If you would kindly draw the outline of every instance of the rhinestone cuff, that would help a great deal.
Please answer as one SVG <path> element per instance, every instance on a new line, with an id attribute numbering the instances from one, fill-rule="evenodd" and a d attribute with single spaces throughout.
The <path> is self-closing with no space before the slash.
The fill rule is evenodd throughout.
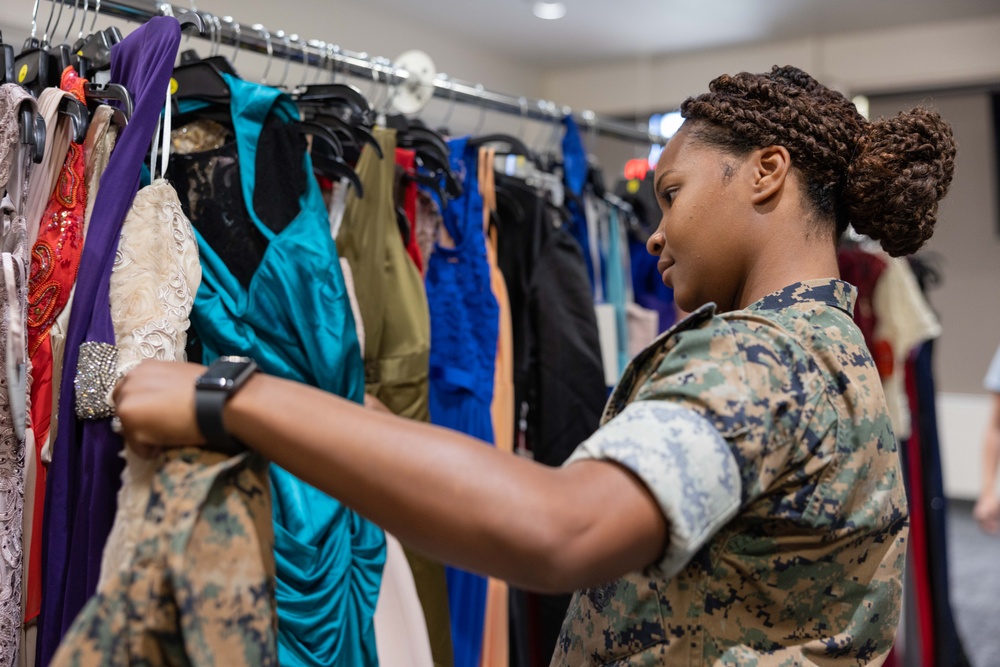
<path id="1" fill-rule="evenodd" d="M 107 401 L 118 379 L 117 363 L 118 351 L 114 345 L 100 342 L 86 342 L 80 345 L 77 370 L 74 382 L 76 401 L 76 414 L 79 419 L 100 419 L 114 416 L 114 409 Z"/>

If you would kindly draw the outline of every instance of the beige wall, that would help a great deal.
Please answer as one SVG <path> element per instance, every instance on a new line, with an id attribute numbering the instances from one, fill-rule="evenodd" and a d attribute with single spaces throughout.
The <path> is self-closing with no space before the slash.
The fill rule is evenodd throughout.
<path id="1" fill-rule="evenodd" d="M 543 90 L 545 96 L 578 109 L 589 108 L 599 112 L 641 115 L 675 108 L 687 97 L 705 90 L 709 81 L 722 73 L 744 71 L 765 71 L 775 64 L 792 64 L 803 68 L 825 83 L 848 93 L 926 89 L 972 83 L 1000 81 L 1000 9 L 994 18 L 919 25 L 823 37 L 808 37 L 733 48 L 659 57 L 645 56 L 604 65 L 551 69 L 546 73 Z"/>
<path id="2" fill-rule="evenodd" d="M 976 394 L 983 392 L 982 382 L 985 369 L 1000 341 L 1000 239 L 997 194 L 998 185 L 989 95 L 983 93 L 941 93 L 932 95 L 909 95 L 871 98 L 871 116 L 889 115 L 921 104 L 934 107 L 952 124 L 959 147 L 953 184 L 948 195 L 941 205 L 934 235 L 926 247 L 926 254 L 939 256 L 944 283 L 930 294 L 930 300 L 940 315 L 944 331 L 937 354 L 936 374 L 939 392 Z"/>

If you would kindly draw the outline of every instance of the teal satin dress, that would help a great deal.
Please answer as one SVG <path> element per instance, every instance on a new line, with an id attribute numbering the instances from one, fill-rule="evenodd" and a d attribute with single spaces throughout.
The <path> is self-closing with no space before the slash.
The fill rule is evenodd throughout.
<path id="1" fill-rule="evenodd" d="M 255 359 L 264 372 L 317 387 L 357 402 L 364 400 L 364 370 L 348 296 L 330 231 L 326 209 L 307 154 L 301 166 L 309 176 L 298 214 L 279 234 L 270 230 L 253 210 L 257 145 L 265 119 L 272 113 L 287 123 L 299 118 L 293 102 L 277 89 L 225 76 L 231 91 L 231 110 L 239 157 L 240 183 L 250 218 L 269 244 L 247 288 L 236 278 L 201 235 L 197 234 L 203 274 L 191 318 L 202 344 L 206 363 L 221 355 L 246 355 Z M 385 556 L 385 539 L 382 530 L 323 493 L 272 464 L 270 474 L 273 498 L 279 627 L 279 660 L 283 666 L 377 666 L 373 619 Z M 190 111 L 204 104 L 185 100 L 181 111 Z"/>

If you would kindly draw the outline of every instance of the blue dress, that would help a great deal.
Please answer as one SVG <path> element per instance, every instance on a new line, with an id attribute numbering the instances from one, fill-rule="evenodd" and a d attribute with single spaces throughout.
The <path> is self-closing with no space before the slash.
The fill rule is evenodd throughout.
<path id="1" fill-rule="evenodd" d="M 364 372 L 351 309 L 320 190 L 312 175 L 311 159 L 306 154 L 301 167 L 308 176 L 297 214 L 278 234 L 267 226 L 254 210 L 258 140 L 269 116 L 289 123 L 299 117 L 292 100 L 276 89 L 227 76 L 239 163 L 239 185 L 248 216 L 268 245 L 247 286 L 236 277 L 201 233 L 197 233 L 203 276 L 190 319 L 203 346 L 206 363 L 223 354 L 253 356 L 264 372 L 311 385 L 361 403 L 364 391 Z M 373 620 L 385 555 L 384 532 L 337 501 L 272 464 L 270 471 L 274 518 L 280 665 L 334 665 L 346 667 L 377 665 Z M 186 101 L 181 111 L 190 111 L 200 104 Z"/>
<path id="2" fill-rule="evenodd" d="M 456 245 L 452 248 L 437 246 L 428 263 L 426 283 L 431 322 L 430 385 L 429 405 L 432 423 L 460 431 L 493 445 L 494 437 L 490 408 L 492 403 L 499 322 L 499 308 L 492 291 L 483 228 L 483 204 L 477 181 L 478 153 L 464 138 L 450 141 L 452 171 L 462 180 L 464 195 L 449 202 L 443 212 L 443 223 Z M 455 667 L 478 667 L 481 655 L 487 586 L 487 579 L 449 566 L 447 572 Z"/>

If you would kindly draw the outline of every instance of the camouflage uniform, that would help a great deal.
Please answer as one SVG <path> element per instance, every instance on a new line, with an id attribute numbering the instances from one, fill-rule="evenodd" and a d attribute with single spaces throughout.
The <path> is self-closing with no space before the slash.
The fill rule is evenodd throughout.
<path id="1" fill-rule="evenodd" d="M 646 484 L 668 519 L 669 542 L 663 558 L 648 569 L 574 595 L 552 665 L 719 665 L 768 666 L 881 664 L 892 645 L 899 615 L 907 517 L 900 467 L 879 378 L 860 333 L 851 318 L 856 290 L 842 281 L 821 280 L 791 285 L 739 311 L 718 315 L 710 303 L 673 328 L 634 360 L 608 403 L 603 426 L 566 464 L 583 459 L 607 459 L 626 467 Z"/>
<path id="2" fill-rule="evenodd" d="M 193 666 L 236 665 L 277 666 L 274 546 L 268 464 L 255 454 L 243 454 L 230 458 L 208 450 L 180 449 L 162 453 L 132 568 L 110 578 L 74 620 L 53 660 L 52 667 L 189 665 Z"/>

